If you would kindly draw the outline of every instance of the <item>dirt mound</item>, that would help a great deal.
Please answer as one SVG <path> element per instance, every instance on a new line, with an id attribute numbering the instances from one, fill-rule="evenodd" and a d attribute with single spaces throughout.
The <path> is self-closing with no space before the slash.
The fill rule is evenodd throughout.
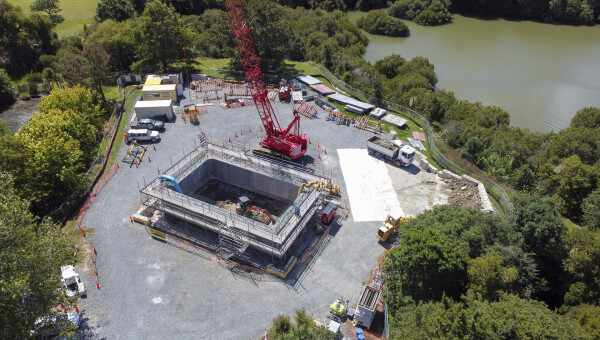
<path id="1" fill-rule="evenodd" d="M 456 180 L 446 179 L 444 181 L 450 186 L 451 192 L 448 198 L 448 203 L 457 205 L 463 207 L 470 207 L 481 208 L 481 199 L 479 195 L 478 186 L 470 182 Z"/>
<path id="2" fill-rule="evenodd" d="M 234 213 L 237 213 L 237 205 L 231 201 L 230 200 L 227 200 L 223 201 L 217 201 L 215 205 L 226 210 L 230 211 Z"/>

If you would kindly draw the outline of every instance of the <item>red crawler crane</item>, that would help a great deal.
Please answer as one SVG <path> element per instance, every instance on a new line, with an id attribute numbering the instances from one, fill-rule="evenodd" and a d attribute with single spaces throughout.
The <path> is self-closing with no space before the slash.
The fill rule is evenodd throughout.
<path id="1" fill-rule="evenodd" d="M 298 158 L 304 155 L 307 149 L 308 136 L 304 135 L 300 135 L 300 116 L 295 109 L 293 112 L 294 118 L 285 130 L 281 128 L 267 95 L 268 94 L 260 67 L 253 40 L 251 35 L 242 0 L 224 0 L 224 2 L 236 45 L 245 73 L 247 80 L 250 84 L 251 92 L 266 133 L 266 137 L 262 140 L 261 145 L 268 149 L 260 149 L 255 151 L 287 157 L 293 160 Z"/>

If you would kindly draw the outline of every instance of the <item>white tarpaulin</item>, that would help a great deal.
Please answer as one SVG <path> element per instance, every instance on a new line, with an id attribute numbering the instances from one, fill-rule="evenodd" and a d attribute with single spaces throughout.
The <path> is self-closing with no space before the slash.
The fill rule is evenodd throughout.
<path id="1" fill-rule="evenodd" d="M 378 221 L 384 221 L 388 214 L 400 215 L 404 216 L 401 206 L 384 162 L 374 157 L 369 156 L 366 149 L 337 149 L 341 167 L 349 198 L 352 214 L 355 222 Z"/>

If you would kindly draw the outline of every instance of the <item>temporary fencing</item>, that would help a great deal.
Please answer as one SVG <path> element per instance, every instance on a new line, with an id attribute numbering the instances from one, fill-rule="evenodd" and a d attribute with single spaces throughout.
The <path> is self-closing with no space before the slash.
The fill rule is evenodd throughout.
<path id="1" fill-rule="evenodd" d="M 56 221 L 64 223 L 71 215 L 88 197 L 92 192 L 100 179 L 109 160 L 109 155 L 112 149 L 120 122 L 123 116 L 122 111 L 125 103 L 124 90 L 121 88 L 121 102 L 114 101 L 114 107 L 109 122 L 111 122 L 109 129 L 106 131 L 100 144 L 101 145 L 106 141 L 106 149 L 99 148 L 96 157 L 89 167 L 85 175 L 90 184 L 85 190 L 73 192 L 58 208 L 42 218 L 42 224 L 49 217 Z M 78 222 L 80 221 L 78 216 Z"/>
<path id="2" fill-rule="evenodd" d="M 85 232 L 82 227 L 81 222 L 85 213 L 97 195 L 102 189 L 109 179 L 115 174 L 119 167 L 115 166 L 106 175 L 106 176 L 96 183 L 92 191 L 88 196 L 85 202 L 79 212 L 77 219 L 77 224 L 80 229 L 85 237 Z"/>

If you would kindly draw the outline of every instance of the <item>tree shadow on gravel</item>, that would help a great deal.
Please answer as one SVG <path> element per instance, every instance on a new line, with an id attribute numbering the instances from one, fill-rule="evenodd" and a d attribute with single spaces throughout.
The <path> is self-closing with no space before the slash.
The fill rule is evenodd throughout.
<path id="1" fill-rule="evenodd" d="M 77 334 L 77 339 L 84 340 L 92 340 L 90 339 L 99 340 L 97 339 L 103 340 L 107 340 L 104 337 L 100 338 L 95 331 L 97 327 L 88 325 L 89 320 L 87 317 L 83 316 L 78 333 Z"/>

